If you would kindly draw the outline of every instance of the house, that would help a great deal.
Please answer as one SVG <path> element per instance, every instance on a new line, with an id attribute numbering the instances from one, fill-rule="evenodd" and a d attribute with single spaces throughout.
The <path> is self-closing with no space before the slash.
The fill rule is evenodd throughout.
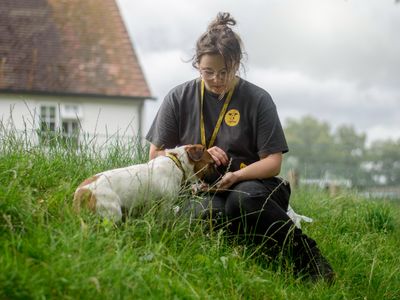
<path id="1" fill-rule="evenodd" d="M 59 131 L 65 136 L 81 140 L 84 133 L 94 137 L 97 143 L 102 144 L 115 136 L 129 138 L 141 136 L 143 108 L 145 99 L 153 99 L 123 21 L 115 0 L 2 0 L 0 15 L 0 122 L 7 123 L 11 121 L 17 130 L 32 130 L 38 133 L 39 141 L 44 141 L 49 133 Z"/>

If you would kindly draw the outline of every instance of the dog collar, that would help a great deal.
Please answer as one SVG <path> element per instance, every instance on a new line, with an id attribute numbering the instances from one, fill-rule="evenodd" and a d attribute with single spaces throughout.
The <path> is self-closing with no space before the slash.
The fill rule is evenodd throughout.
<path id="1" fill-rule="evenodd" d="M 178 158 L 174 154 L 170 153 L 166 153 L 166 157 L 170 158 L 181 171 L 182 171 L 183 175 L 182 182 L 186 180 L 186 176 L 185 171 L 183 168 L 182 164 Z"/>

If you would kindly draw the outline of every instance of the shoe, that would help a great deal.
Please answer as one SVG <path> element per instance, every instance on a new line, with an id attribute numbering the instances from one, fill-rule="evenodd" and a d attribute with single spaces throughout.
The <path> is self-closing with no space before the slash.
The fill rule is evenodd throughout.
<path id="1" fill-rule="evenodd" d="M 332 284 L 335 280 L 336 275 L 332 267 L 326 258 L 322 255 L 320 251 L 317 247 L 313 247 L 313 248 L 309 250 L 308 257 L 308 262 L 304 270 L 308 275 L 313 282 L 316 282 L 320 280 L 323 280 L 330 284 Z"/>

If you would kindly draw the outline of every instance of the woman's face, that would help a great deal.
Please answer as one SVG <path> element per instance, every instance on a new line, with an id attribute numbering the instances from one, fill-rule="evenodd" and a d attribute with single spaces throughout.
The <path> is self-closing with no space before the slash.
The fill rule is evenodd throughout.
<path id="1" fill-rule="evenodd" d="M 213 93 L 220 95 L 227 92 L 231 87 L 233 83 L 234 76 L 230 75 L 226 67 L 225 61 L 222 55 L 216 54 L 206 54 L 200 57 L 200 61 L 198 66 L 201 76 L 203 79 L 207 90 Z M 236 69 L 233 73 L 233 75 L 236 73 Z"/>

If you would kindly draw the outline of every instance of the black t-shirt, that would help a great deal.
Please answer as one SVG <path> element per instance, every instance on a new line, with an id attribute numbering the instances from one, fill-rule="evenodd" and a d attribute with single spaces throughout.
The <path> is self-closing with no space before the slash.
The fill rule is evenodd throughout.
<path id="1" fill-rule="evenodd" d="M 261 88 L 245 80 L 240 78 L 237 84 L 215 140 L 214 145 L 224 150 L 232 160 L 231 170 L 235 170 L 252 163 L 267 155 L 280 152 L 284 153 L 288 151 L 287 144 L 274 102 L 269 94 Z M 146 137 L 149 142 L 162 149 L 170 148 L 187 144 L 201 144 L 200 121 L 200 79 L 194 79 L 178 86 L 171 90 L 165 98 Z M 220 100 L 217 95 L 212 94 L 206 90 L 204 96 L 204 103 L 203 112 L 207 145 L 210 140 L 226 97 Z"/>

